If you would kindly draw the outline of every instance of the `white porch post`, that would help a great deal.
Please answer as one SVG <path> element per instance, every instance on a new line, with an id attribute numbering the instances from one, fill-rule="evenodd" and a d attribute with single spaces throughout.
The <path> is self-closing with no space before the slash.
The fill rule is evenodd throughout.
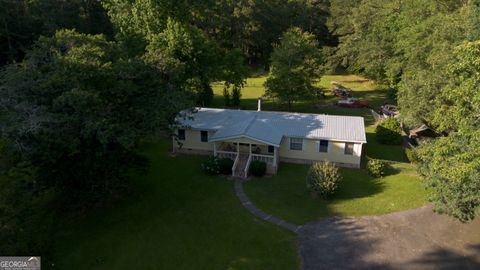
<path id="1" fill-rule="evenodd" d="M 274 160 L 273 159 L 274 166 L 277 166 L 277 158 L 278 152 L 277 147 L 274 147 L 274 158 L 273 156 Z"/>
<path id="2" fill-rule="evenodd" d="M 214 156 L 217 156 L 217 151 L 216 142 L 212 142 L 214 143 L 213 147 L 214 145 Z"/>
<path id="3" fill-rule="evenodd" d="M 237 156 L 239 153 L 239 142 L 237 142 Z"/>
<path id="4" fill-rule="evenodd" d="M 250 146 L 252 146 L 250 142 L 249 147 L 249 155 L 251 155 L 252 151 L 252 147 Z"/>

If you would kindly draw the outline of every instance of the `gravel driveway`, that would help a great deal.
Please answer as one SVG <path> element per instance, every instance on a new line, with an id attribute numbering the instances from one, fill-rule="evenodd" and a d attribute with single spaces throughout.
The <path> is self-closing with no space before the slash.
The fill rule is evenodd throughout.
<path id="1" fill-rule="evenodd" d="M 321 269 L 464 269 L 480 269 L 480 217 L 469 223 L 463 224 L 449 217 L 433 213 L 430 205 L 421 208 L 380 216 L 353 218 L 334 218 L 308 223 L 299 230 L 299 246 L 301 261 L 301 268 L 306 270 Z"/>

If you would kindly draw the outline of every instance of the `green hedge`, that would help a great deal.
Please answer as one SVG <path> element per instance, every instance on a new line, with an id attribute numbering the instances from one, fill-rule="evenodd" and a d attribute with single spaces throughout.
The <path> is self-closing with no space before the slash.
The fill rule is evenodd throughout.
<path id="1" fill-rule="evenodd" d="M 370 175 L 374 177 L 382 177 L 386 175 L 387 167 L 387 166 L 386 162 L 378 159 L 374 159 L 368 158 L 367 167 L 367 169 Z"/>
<path id="2" fill-rule="evenodd" d="M 250 163 L 250 174 L 256 177 L 260 177 L 264 176 L 266 172 L 266 168 L 267 164 L 265 162 L 256 160 Z"/>
<path id="3" fill-rule="evenodd" d="M 383 144 L 392 145 L 400 145 L 402 141 L 401 130 L 400 124 L 398 120 L 394 118 L 386 118 L 388 119 L 384 120 L 377 125 L 376 130 L 375 129 L 377 141 Z"/>
<path id="4" fill-rule="evenodd" d="M 229 158 L 222 158 L 218 160 L 219 166 L 219 170 L 221 174 L 223 174 L 228 175 L 232 173 L 232 169 L 234 162 L 234 161 Z"/>

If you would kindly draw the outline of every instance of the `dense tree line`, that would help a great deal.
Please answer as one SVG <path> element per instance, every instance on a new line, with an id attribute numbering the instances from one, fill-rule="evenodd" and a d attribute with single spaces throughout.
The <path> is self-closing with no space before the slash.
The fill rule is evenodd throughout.
<path id="1" fill-rule="evenodd" d="M 331 15 L 329 27 L 339 40 L 339 44 L 329 62 L 341 65 L 349 70 L 386 83 L 398 91 L 398 103 L 404 124 L 411 126 L 424 124 L 435 130 L 442 137 L 423 144 L 418 150 L 420 160 L 419 169 L 432 193 L 431 199 L 436 202 L 437 210 L 448 213 L 464 221 L 473 219 L 480 204 L 480 167 L 479 158 L 480 144 L 478 144 L 480 107 L 478 102 L 480 94 L 479 40 L 480 2 L 476 0 L 441 1 L 435 0 L 402 1 L 392 0 L 365 0 L 351 1 L 337 0 L 331 2 Z"/>

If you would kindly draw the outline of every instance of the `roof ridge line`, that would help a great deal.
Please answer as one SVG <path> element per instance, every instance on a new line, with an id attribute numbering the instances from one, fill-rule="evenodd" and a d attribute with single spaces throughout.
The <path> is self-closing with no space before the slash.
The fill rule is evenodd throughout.
<path id="1" fill-rule="evenodd" d="M 249 123 L 243 132 L 243 133 L 245 136 L 252 125 L 254 121 L 257 117 L 257 115 L 253 115 L 253 116 L 250 121 Z"/>

